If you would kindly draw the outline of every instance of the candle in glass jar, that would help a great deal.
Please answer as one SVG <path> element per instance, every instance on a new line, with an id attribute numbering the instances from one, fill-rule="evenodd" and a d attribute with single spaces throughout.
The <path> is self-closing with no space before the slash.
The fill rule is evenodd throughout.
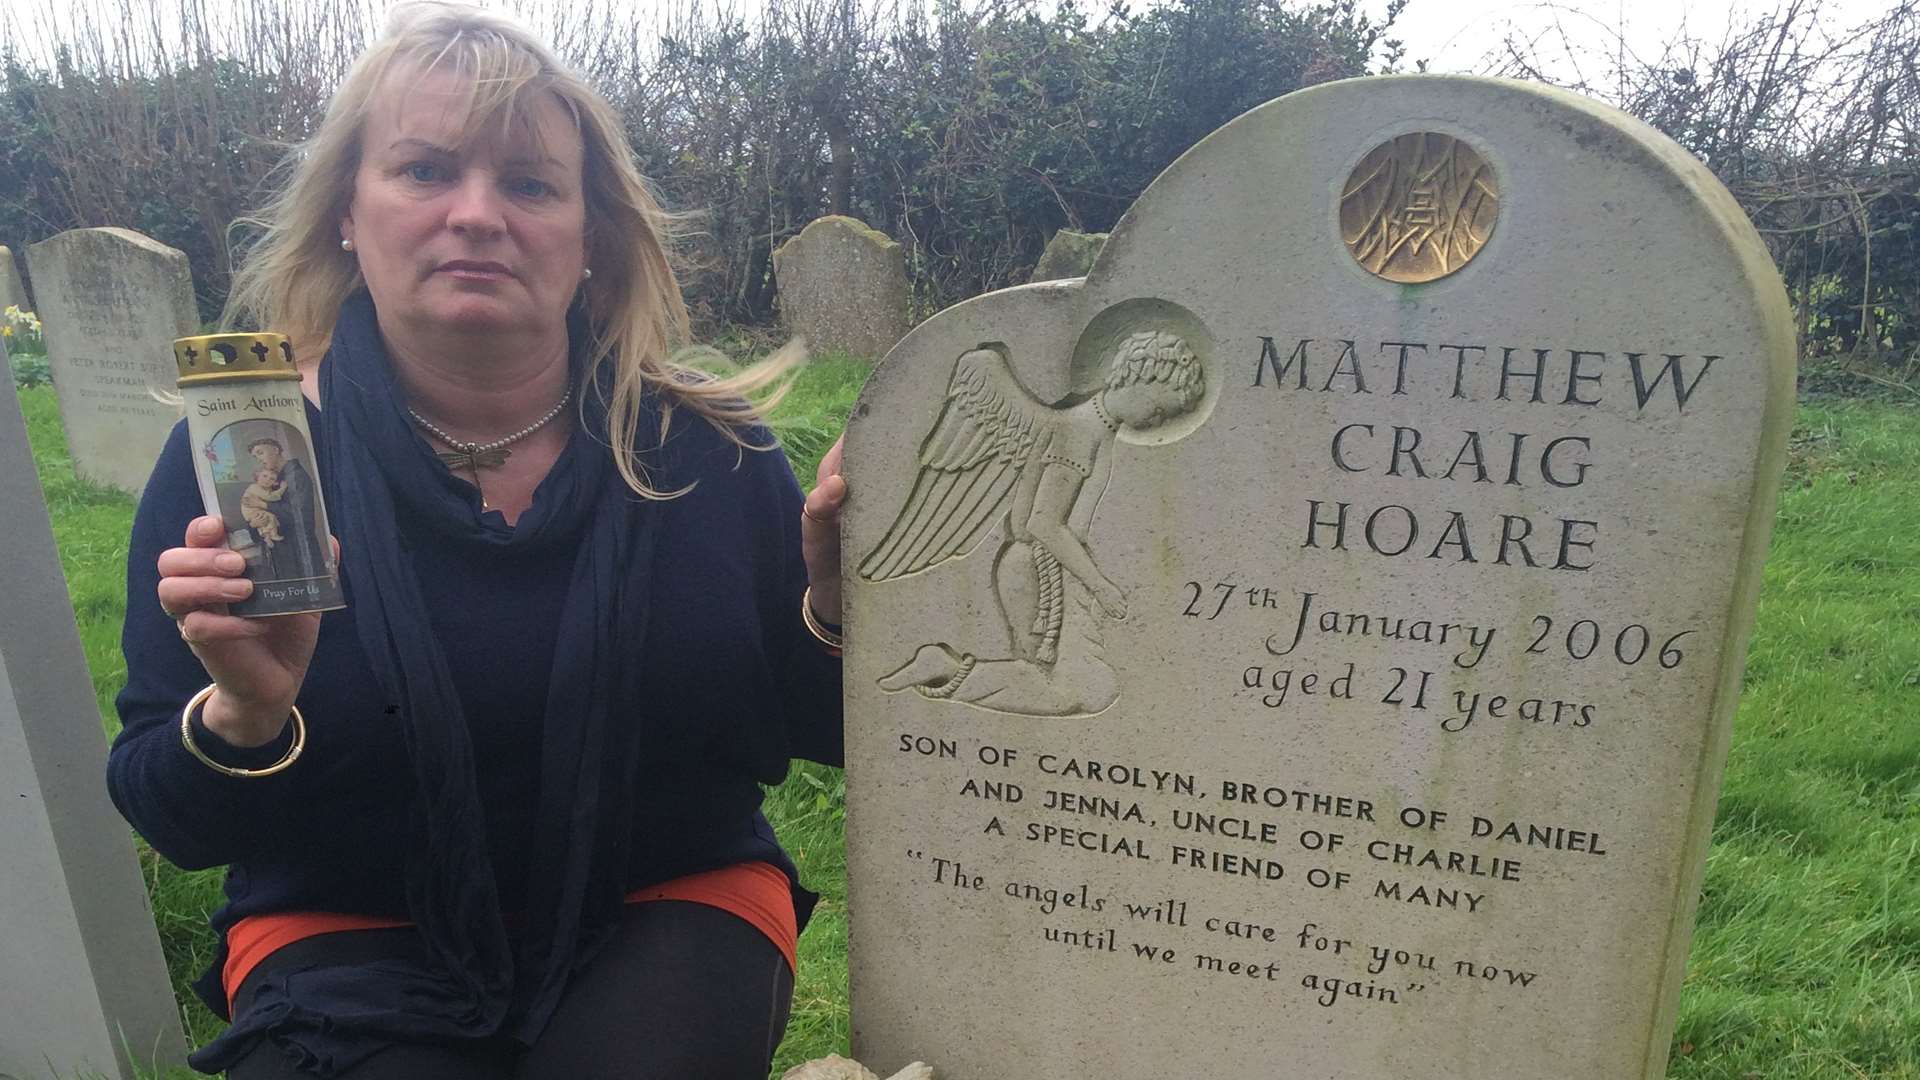
<path id="1" fill-rule="evenodd" d="M 246 559 L 245 575 L 255 583 L 249 598 L 228 604 L 232 614 L 254 617 L 331 610 L 345 606 L 325 512 L 301 386 L 290 343 L 284 336 L 267 332 L 189 336 L 175 341 L 174 348 L 199 487 L 207 513 L 225 522 L 228 546 Z"/>

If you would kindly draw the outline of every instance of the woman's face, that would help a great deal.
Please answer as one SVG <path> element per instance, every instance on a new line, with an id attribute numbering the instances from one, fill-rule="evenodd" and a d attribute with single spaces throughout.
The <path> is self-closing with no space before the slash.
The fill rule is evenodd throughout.
<path id="1" fill-rule="evenodd" d="M 342 238 L 353 241 L 356 258 L 383 321 L 426 336 L 550 333 L 561 325 L 585 267 L 583 143 L 561 102 L 545 96 L 533 111 L 533 122 L 509 133 L 490 122 L 461 149 L 463 86 L 454 76 L 434 74 L 423 78 L 396 77 L 374 102 L 362 133 L 362 156 L 348 213 L 341 223 Z"/>

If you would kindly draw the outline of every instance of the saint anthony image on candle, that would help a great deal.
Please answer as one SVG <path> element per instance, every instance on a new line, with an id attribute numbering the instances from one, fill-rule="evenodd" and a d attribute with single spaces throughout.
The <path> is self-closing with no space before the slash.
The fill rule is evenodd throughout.
<path id="1" fill-rule="evenodd" d="M 1019 382 L 1000 346 L 985 344 L 959 357 L 939 417 L 923 443 L 916 483 L 885 537 L 859 564 L 858 573 L 867 581 L 884 582 L 915 575 L 971 553 L 997 525 L 1000 538 L 991 560 L 991 581 L 1005 627 L 1006 643 L 938 641 L 920 644 L 878 685 L 888 693 L 912 689 L 922 696 L 1007 714 L 1037 717 L 1087 717 L 1106 711 L 1119 698 L 1119 679 L 1106 657 L 1101 621 L 1125 618 L 1127 598 L 1088 542 L 1089 527 L 1112 477 L 1114 443 L 1125 433 L 1143 436 L 1193 413 L 1207 390 L 1203 365 L 1187 341 L 1170 331 L 1146 328 L 1124 335 L 1103 354 L 1097 387 L 1051 404 L 1037 399 Z"/>
<path id="2" fill-rule="evenodd" d="M 281 420 L 244 420 L 220 429 L 205 450 L 212 468 L 222 516 L 228 526 L 229 546 L 247 559 L 248 575 L 257 585 L 324 577 L 331 573 L 331 551 L 311 462 L 311 451 L 301 433 Z"/>

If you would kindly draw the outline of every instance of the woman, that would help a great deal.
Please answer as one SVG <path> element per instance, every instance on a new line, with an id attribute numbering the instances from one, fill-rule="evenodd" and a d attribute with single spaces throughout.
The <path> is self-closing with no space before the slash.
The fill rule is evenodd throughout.
<path id="1" fill-rule="evenodd" d="M 330 342 L 307 380 L 316 456 L 351 606 L 342 612 L 248 620 L 224 612 L 251 589 L 217 519 L 201 516 L 184 431 L 176 430 L 149 482 L 134 526 L 124 644 L 130 670 L 108 776 L 115 802 L 158 851 L 185 868 L 230 865 L 220 955 L 197 989 L 234 1026 L 193 1061 L 236 1077 L 763 1077 L 786 1020 L 795 934 L 811 902 L 758 810 L 761 784 L 780 781 L 790 757 L 839 758 L 839 602 L 837 446 L 806 501 L 742 396 L 779 372 L 712 382 L 675 370 L 664 357 L 687 323 L 663 238 L 664 216 L 636 172 L 614 112 L 515 24 L 468 8 L 410 4 L 351 70 L 261 225 L 264 235 L 235 280 L 235 310 L 302 343 Z"/>

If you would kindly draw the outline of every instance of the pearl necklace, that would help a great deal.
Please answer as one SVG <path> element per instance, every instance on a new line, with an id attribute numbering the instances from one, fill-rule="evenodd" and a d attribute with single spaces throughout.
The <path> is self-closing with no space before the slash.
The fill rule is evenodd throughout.
<path id="1" fill-rule="evenodd" d="M 436 457 L 451 469 L 464 468 L 474 473 L 477 480 L 479 468 L 503 466 L 511 453 L 507 447 L 529 436 L 547 425 L 557 417 L 570 401 L 572 391 L 570 386 L 562 397 L 543 417 L 517 432 L 489 442 L 469 442 L 457 439 L 435 425 L 409 406 L 406 411 L 414 422 L 453 448 L 453 450 L 436 452 Z"/>

